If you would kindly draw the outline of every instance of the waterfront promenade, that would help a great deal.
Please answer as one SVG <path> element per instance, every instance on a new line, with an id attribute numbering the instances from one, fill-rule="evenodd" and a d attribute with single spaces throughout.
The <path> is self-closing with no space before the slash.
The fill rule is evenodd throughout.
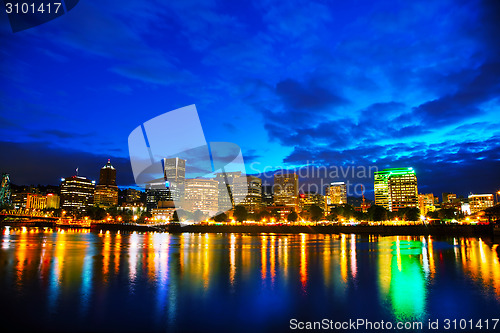
<path id="1" fill-rule="evenodd" d="M 500 228 L 489 225 L 472 225 L 450 224 L 432 225 L 424 224 L 402 225 L 338 225 L 334 224 L 302 225 L 267 225 L 245 224 L 195 224 L 182 226 L 178 224 L 157 224 L 159 225 L 145 224 L 103 223 L 91 223 L 90 229 L 97 231 L 103 230 L 126 231 L 134 231 L 145 232 L 149 231 L 179 233 L 245 233 L 254 234 L 265 233 L 288 234 L 298 234 L 302 233 L 309 234 L 367 234 L 390 235 L 428 235 L 451 236 L 488 236 L 500 238 Z M 54 222 L 50 222 L 41 220 L 29 220 L 25 221 L 1 221 L 0 226 L 21 227 L 47 227 L 74 228 L 79 226 L 73 225 L 61 225 Z"/>

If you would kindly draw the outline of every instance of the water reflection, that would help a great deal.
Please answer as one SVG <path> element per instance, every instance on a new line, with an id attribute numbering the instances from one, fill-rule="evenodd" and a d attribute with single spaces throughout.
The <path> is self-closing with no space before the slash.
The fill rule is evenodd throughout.
<path id="1" fill-rule="evenodd" d="M 4 228 L 2 234 L 0 284 L 3 304 L 16 304 L 5 317 L 14 320 L 33 299 L 42 300 L 36 305 L 40 314 L 34 314 L 36 320 L 49 330 L 55 326 L 62 330 L 73 323 L 65 317 L 69 313 L 79 313 L 81 327 L 91 330 L 107 328 L 98 325 L 108 322 L 121 328 L 147 330 L 178 329 L 184 325 L 195 331 L 206 327 L 191 320 L 193 312 L 204 326 L 222 328 L 229 324 L 221 318 L 232 318 L 230 322 L 246 322 L 248 328 L 261 328 L 301 314 L 309 320 L 317 320 L 334 313 L 337 319 L 347 319 L 362 315 L 393 320 L 423 320 L 444 316 L 457 298 L 470 305 L 467 309 L 469 318 L 484 313 L 469 313 L 476 305 L 478 309 L 486 303 L 493 314 L 500 309 L 500 266 L 497 245 L 480 238 L 453 238 L 442 240 L 420 236 L 393 236 L 389 237 L 352 235 L 206 234 L 126 233 L 110 232 L 92 233 L 85 230 L 59 230 L 47 228 Z"/>

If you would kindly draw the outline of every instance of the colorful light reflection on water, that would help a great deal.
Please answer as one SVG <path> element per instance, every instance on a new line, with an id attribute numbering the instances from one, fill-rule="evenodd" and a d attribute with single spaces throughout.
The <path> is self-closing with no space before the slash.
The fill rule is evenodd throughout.
<path id="1" fill-rule="evenodd" d="M 85 230 L 56 230 L 48 228 L 3 228 L 0 255 L 0 298 L 4 324 L 23 330 L 140 331 L 254 331 L 287 331 L 291 317 L 306 321 L 318 321 L 326 318 L 338 321 L 361 318 L 372 320 L 407 321 L 451 318 L 480 319 L 495 318 L 500 311 L 500 267 L 497 244 L 478 238 L 458 238 L 438 239 L 420 236 L 301 235 L 195 234 L 92 232 Z"/>

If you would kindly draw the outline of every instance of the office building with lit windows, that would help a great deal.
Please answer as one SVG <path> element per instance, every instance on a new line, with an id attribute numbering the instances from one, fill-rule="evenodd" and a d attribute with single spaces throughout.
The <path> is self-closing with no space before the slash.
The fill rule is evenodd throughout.
<path id="1" fill-rule="evenodd" d="M 315 192 L 310 192 L 308 191 L 299 195 L 299 205 L 301 210 L 308 210 L 311 206 L 315 205 L 323 209 L 325 204 L 325 199 L 323 195 Z"/>
<path id="2" fill-rule="evenodd" d="M 10 205 L 12 203 L 11 198 L 11 191 L 10 178 L 8 173 L 2 173 L 2 177 L 0 185 L 0 206 L 6 205 Z"/>
<path id="3" fill-rule="evenodd" d="M 468 197 L 470 210 L 471 214 L 473 214 L 493 206 L 494 204 L 494 199 L 493 194 L 470 194 Z"/>
<path id="4" fill-rule="evenodd" d="M 223 212 L 231 210 L 234 206 L 235 201 L 234 198 L 234 191 L 233 187 L 236 180 L 243 176 L 240 170 L 236 172 L 232 172 L 216 173 L 215 179 L 218 183 L 218 210 Z"/>
<path id="5" fill-rule="evenodd" d="M 45 195 L 32 193 L 27 193 L 26 209 L 33 210 L 42 210 L 46 208 L 47 208 L 47 198 Z"/>
<path id="6" fill-rule="evenodd" d="M 253 176 L 246 176 L 235 179 L 233 186 L 233 191 L 234 199 L 237 205 L 244 205 L 248 212 L 254 213 L 260 209 L 262 201 L 262 181 L 260 178 Z"/>
<path id="7" fill-rule="evenodd" d="M 275 206 L 284 206 L 291 207 L 296 210 L 298 207 L 298 191 L 299 187 L 298 180 L 298 175 L 294 173 L 279 173 L 274 175 L 273 195 L 274 201 Z"/>
<path id="8" fill-rule="evenodd" d="M 333 182 L 327 187 L 326 192 L 326 204 L 329 205 L 340 205 L 347 204 L 347 188 L 345 182 Z"/>
<path id="9" fill-rule="evenodd" d="M 186 160 L 177 157 L 175 158 L 164 158 L 163 161 L 164 172 L 165 188 L 169 190 L 172 200 L 178 203 L 183 199 L 184 195 L 185 186 L 186 164 Z"/>
<path id="10" fill-rule="evenodd" d="M 425 215 L 429 212 L 431 212 L 435 211 L 435 207 L 434 203 L 435 201 L 434 194 L 430 193 L 426 194 L 420 194 L 418 195 L 419 207 L 421 215 Z"/>
<path id="11" fill-rule="evenodd" d="M 403 208 L 418 208 L 418 196 L 417 177 L 413 168 L 409 167 L 410 168 L 390 168 L 375 172 L 374 177 L 375 204 L 382 206 L 390 211 L 397 211 Z"/>
<path id="12" fill-rule="evenodd" d="M 105 166 L 100 170 L 100 176 L 98 185 L 96 187 L 94 195 L 94 205 L 104 207 L 110 207 L 118 205 L 118 194 L 119 190 L 116 184 L 116 169 L 112 165 L 109 159 Z"/>
<path id="13" fill-rule="evenodd" d="M 88 207 L 92 205 L 94 201 L 95 181 L 90 180 L 84 177 L 76 176 L 64 178 L 61 179 L 61 208 L 67 211 L 85 211 Z"/>
<path id="14" fill-rule="evenodd" d="M 130 188 L 129 187 L 126 191 L 126 202 L 129 203 L 139 203 L 143 200 L 142 199 L 143 192 L 136 189 Z"/>
<path id="15" fill-rule="evenodd" d="M 193 213 L 199 210 L 205 214 L 212 216 L 218 212 L 218 182 L 213 179 L 208 179 L 199 178 L 195 179 L 185 179 L 185 193 L 184 200 L 182 204 L 182 208 Z"/>

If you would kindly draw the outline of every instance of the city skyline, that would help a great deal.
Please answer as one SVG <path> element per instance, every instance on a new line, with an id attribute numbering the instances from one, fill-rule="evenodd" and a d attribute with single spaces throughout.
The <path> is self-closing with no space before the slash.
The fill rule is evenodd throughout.
<path id="1" fill-rule="evenodd" d="M 126 149 L 126 139 L 131 130 L 145 121 L 168 110 L 195 103 L 208 141 L 226 141 L 238 144 L 247 163 L 259 162 L 261 167 L 300 168 L 312 160 L 320 165 L 344 167 L 349 165 L 376 166 L 380 169 L 412 165 L 419 173 L 425 192 L 439 193 L 449 191 L 460 194 L 494 192 L 500 181 L 500 137 L 497 99 L 500 83 L 500 43 L 494 33 L 500 29 L 499 4 L 494 1 L 467 1 L 458 5 L 452 0 L 440 0 L 424 6 L 419 2 L 395 4 L 389 1 L 329 4 L 313 2 L 302 3 L 300 13 L 294 10 L 298 4 L 250 4 L 206 3 L 194 9 L 193 4 L 180 1 L 102 7 L 90 1 L 82 2 L 62 18 L 13 35 L 5 15 L 0 18 L 0 38 L 5 48 L 0 77 L 3 84 L 0 151 L 7 157 L 0 161 L 0 170 L 11 174 L 13 184 L 54 184 L 77 167 L 90 178 L 97 179 L 96 168 L 104 158 L 111 158 L 121 173 L 117 182 L 124 187 L 134 184 Z M 369 180 L 364 184 L 369 192 L 373 187 Z M 31 172 L 34 164 L 39 172 Z"/>
<path id="2" fill-rule="evenodd" d="M 357 171 L 336 171 L 331 173 L 343 175 L 345 177 L 325 178 L 318 177 L 322 174 L 328 175 L 328 169 L 323 169 L 323 174 L 320 167 L 314 166 L 316 171 L 312 171 L 308 170 L 302 174 L 311 174 L 311 178 L 301 176 L 301 171 L 308 167 L 300 168 L 298 173 L 296 169 L 286 169 L 268 170 L 261 174 L 246 174 L 247 177 L 254 177 L 262 180 L 262 187 L 270 186 L 274 188 L 274 181 L 271 180 L 277 175 L 297 174 L 299 183 L 298 188 L 298 192 L 302 194 L 311 192 L 326 195 L 328 191 L 329 186 L 336 183 L 343 184 L 346 197 L 364 197 L 374 202 L 376 201 L 375 189 L 374 182 L 376 184 L 375 175 L 389 169 L 405 169 L 408 167 L 398 168 L 387 168 L 383 170 L 378 170 L 366 176 L 362 177 L 362 181 L 352 181 L 356 177 L 349 178 L 349 175 L 356 175 Z M 477 191 L 464 189 L 452 192 L 449 188 L 444 191 L 432 191 L 428 190 L 420 191 L 417 193 L 434 194 L 438 197 L 442 194 L 449 193 L 453 193 L 457 194 L 461 197 L 466 197 L 471 194 L 478 194 L 482 193 L 489 194 L 494 194 L 499 192 L 498 186 L 490 185 L 491 191 Z M 20 184 L 12 181 L 13 175 L 7 172 L 3 172 L 9 175 L 12 184 L 19 186 L 58 186 L 61 184 L 45 184 L 38 182 L 27 184 Z M 116 182 L 117 186 L 120 190 L 124 190 L 131 189 L 143 191 L 149 187 L 140 186 L 136 184 L 121 185 Z M 217 179 L 217 174 L 214 173 L 212 177 L 208 176 L 204 176 L 186 177 L 186 180 L 191 179 Z M 90 177 L 86 175 L 81 176 L 93 181 L 100 178 L 101 176 Z M 78 172 L 76 167 L 73 176 L 68 176 L 67 178 L 78 176 Z M 423 184 L 422 188 L 425 189 L 432 187 L 427 184 Z M 409 167 L 413 172 L 418 173 L 413 167 Z M 366 175 L 366 170 L 362 169 L 363 174 Z M 59 177 L 59 181 L 67 177 Z M 159 182 L 155 187 L 159 184 L 163 186 L 163 182 Z M 110 163 L 110 159 L 108 159 L 108 164 Z M 228 172 L 229 175 L 234 172 Z M 365 188 L 368 183 L 368 189 Z"/>
<path id="3" fill-rule="evenodd" d="M 116 182 L 117 172 L 109 160 L 100 170 L 99 182 L 77 175 L 61 178 L 61 184 L 41 191 L 36 187 L 18 187 L 13 193 L 19 198 L 12 200 L 3 198 L 3 203 L 14 204 L 14 208 L 40 209 L 59 208 L 59 204 L 49 203 L 49 199 L 59 199 L 59 191 L 61 198 L 61 208 L 65 211 L 85 212 L 89 206 L 104 208 L 121 207 L 130 208 L 127 203 L 134 203 L 134 207 L 141 207 L 145 210 L 164 216 L 168 214 L 171 218 L 174 211 L 179 209 L 193 213 L 199 211 L 209 217 L 232 210 L 237 206 L 244 206 L 248 213 L 256 214 L 271 208 L 282 208 L 290 213 L 308 211 L 311 205 L 315 205 L 322 209 L 326 217 L 333 208 L 349 205 L 364 212 L 373 204 L 382 207 L 389 213 L 407 209 L 418 209 L 422 215 L 442 209 L 471 214 L 493 206 L 498 200 L 499 191 L 492 193 L 469 193 L 467 197 L 448 192 L 442 192 L 442 202 L 432 193 L 424 193 L 418 189 L 417 174 L 412 167 L 392 168 L 374 171 L 373 178 L 376 198 L 365 203 L 365 197 L 362 191 L 362 202 L 354 204 L 349 182 L 332 182 L 311 192 L 309 185 L 306 190 L 297 173 L 283 170 L 273 174 L 274 181 L 271 190 L 270 203 L 266 199 L 266 187 L 271 185 L 263 184 L 261 178 L 236 172 L 214 173 L 212 177 L 186 177 L 186 169 L 190 168 L 186 160 L 177 157 L 163 159 L 163 178 L 155 180 L 146 184 L 143 200 L 135 192 L 134 188 L 127 188 L 127 193 L 119 201 L 119 192 Z M 1 182 L 9 181 L 10 176 L 4 173 Z M 8 184 L 8 198 L 12 190 Z M 130 200 L 129 193 L 136 199 Z M 7 189 L 2 185 L 2 193 Z"/>

